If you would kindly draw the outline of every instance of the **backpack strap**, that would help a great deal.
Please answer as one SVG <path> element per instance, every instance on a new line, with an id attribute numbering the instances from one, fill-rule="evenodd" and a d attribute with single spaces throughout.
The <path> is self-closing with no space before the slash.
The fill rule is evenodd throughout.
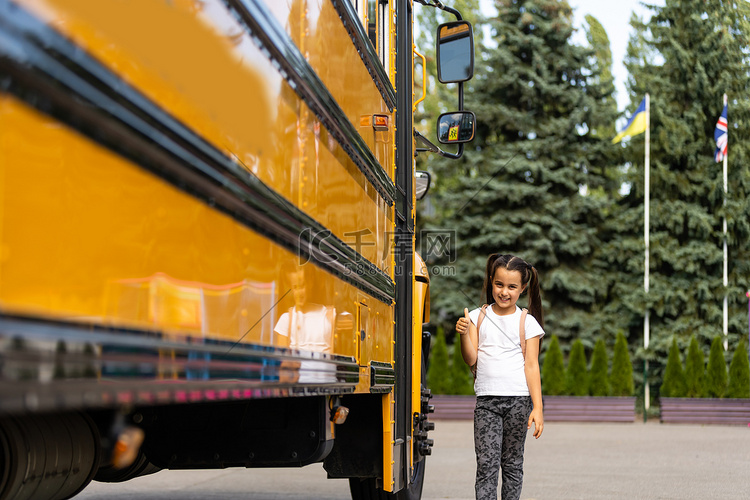
<path id="1" fill-rule="evenodd" d="M 479 337 L 479 330 L 483 320 L 486 315 L 486 309 L 489 305 L 485 304 L 481 307 L 481 310 L 478 317 L 477 324 L 477 334 Z"/>
<path id="2" fill-rule="evenodd" d="M 522 352 L 522 355 L 525 361 L 526 348 L 525 327 L 525 322 L 528 311 L 525 307 L 522 311 L 519 329 L 520 333 L 520 340 Z"/>
<path id="3" fill-rule="evenodd" d="M 481 308 L 478 318 L 477 323 L 477 341 L 479 338 L 479 330 L 483 320 L 486 315 L 486 309 L 488 306 L 488 304 L 484 304 Z M 470 369 L 473 375 L 474 379 L 476 379 L 477 363 L 476 363 L 470 367 Z"/>

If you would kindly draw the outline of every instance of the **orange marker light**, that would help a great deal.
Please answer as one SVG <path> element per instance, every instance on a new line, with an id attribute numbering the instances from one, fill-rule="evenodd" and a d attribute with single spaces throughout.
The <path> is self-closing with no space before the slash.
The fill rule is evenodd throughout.
<path id="1" fill-rule="evenodd" d="M 379 131 L 387 131 L 389 126 L 389 117 L 386 115 L 382 115 L 374 114 L 373 117 L 373 126 L 374 130 Z"/>
<path id="2" fill-rule="evenodd" d="M 113 450 L 111 460 L 112 466 L 116 469 L 122 469 L 132 464 L 137 457 L 140 447 L 143 442 L 145 435 L 143 430 L 137 427 L 131 426 L 127 426 L 119 435 Z"/>
<path id="3" fill-rule="evenodd" d="M 337 424 L 343 424 L 348 416 L 349 412 L 349 408 L 342 406 L 337 406 L 332 409 L 331 421 Z"/>

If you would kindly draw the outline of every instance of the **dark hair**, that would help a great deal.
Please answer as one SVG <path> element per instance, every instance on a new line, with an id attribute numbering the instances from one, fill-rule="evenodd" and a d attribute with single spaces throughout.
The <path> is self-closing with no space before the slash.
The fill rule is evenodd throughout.
<path id="1" fill-rule="evenodd" d="M 538 275 L 536 268 L 532 265 L 521 258 L 510 254 L 501 255 L 497 254 L 493 254 L 488 257 L 484 285 L 484 294 L 486 298 L 486 303 L 490 304 L 494 302 L 492 294 L 492 283 L 495 273 L 498 268 L 502 268 L 512 271 L 519 271 L 521 275 L 521 279 L 522 285 L 528 285 L 527 289 L 529 296 L 528 302 L 529 312 L 535 318 L 542 328 L 544 327 L 543 312 L 541 297 L 541 292 Z"/>

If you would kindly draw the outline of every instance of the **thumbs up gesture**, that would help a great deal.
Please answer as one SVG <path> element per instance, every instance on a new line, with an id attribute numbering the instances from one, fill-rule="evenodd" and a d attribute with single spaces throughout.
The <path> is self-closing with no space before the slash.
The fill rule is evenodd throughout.
<path id="1" fill-rule="evenodd" d="M 469 312 L 467 308 L 464 308 L 464 316 L 459 319 L 456 324 L 456 330 L 460 335 L 464 335 L 468 333 L 471 321 L 469 317 Z"/>

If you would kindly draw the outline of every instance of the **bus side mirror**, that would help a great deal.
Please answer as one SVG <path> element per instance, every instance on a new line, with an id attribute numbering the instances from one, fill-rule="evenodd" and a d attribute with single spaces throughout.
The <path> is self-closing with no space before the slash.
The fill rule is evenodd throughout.
<path id="1" fill-rule="evenodd" d="M 438 80 L 442 83 L 450 83 L 463 82 L 472 78 L 474 69 L 474 46 L 472 26 L 468 21 L 454 21 L 439 25 L 437 32 L 437 68 Z"/>
<path id="2" fill-rule="evenodd" d="M 429 189 L 431 181 L 431 177 L 429 173 L 425 171 L 416 171 L 416 189 L 415 196 L 417 200 L 423 199 L 426 195 Z"/>
<path id="3" fill-rule="evenodd" d="M 458 144 L 470 142 L 474 139 L 476 118 L 474 113 L 470 111 L 457 111 L 455 112 L 444 113 L 439 116 L 437 124 L 437 137 L 439 142 L 443 144 Z"/>

